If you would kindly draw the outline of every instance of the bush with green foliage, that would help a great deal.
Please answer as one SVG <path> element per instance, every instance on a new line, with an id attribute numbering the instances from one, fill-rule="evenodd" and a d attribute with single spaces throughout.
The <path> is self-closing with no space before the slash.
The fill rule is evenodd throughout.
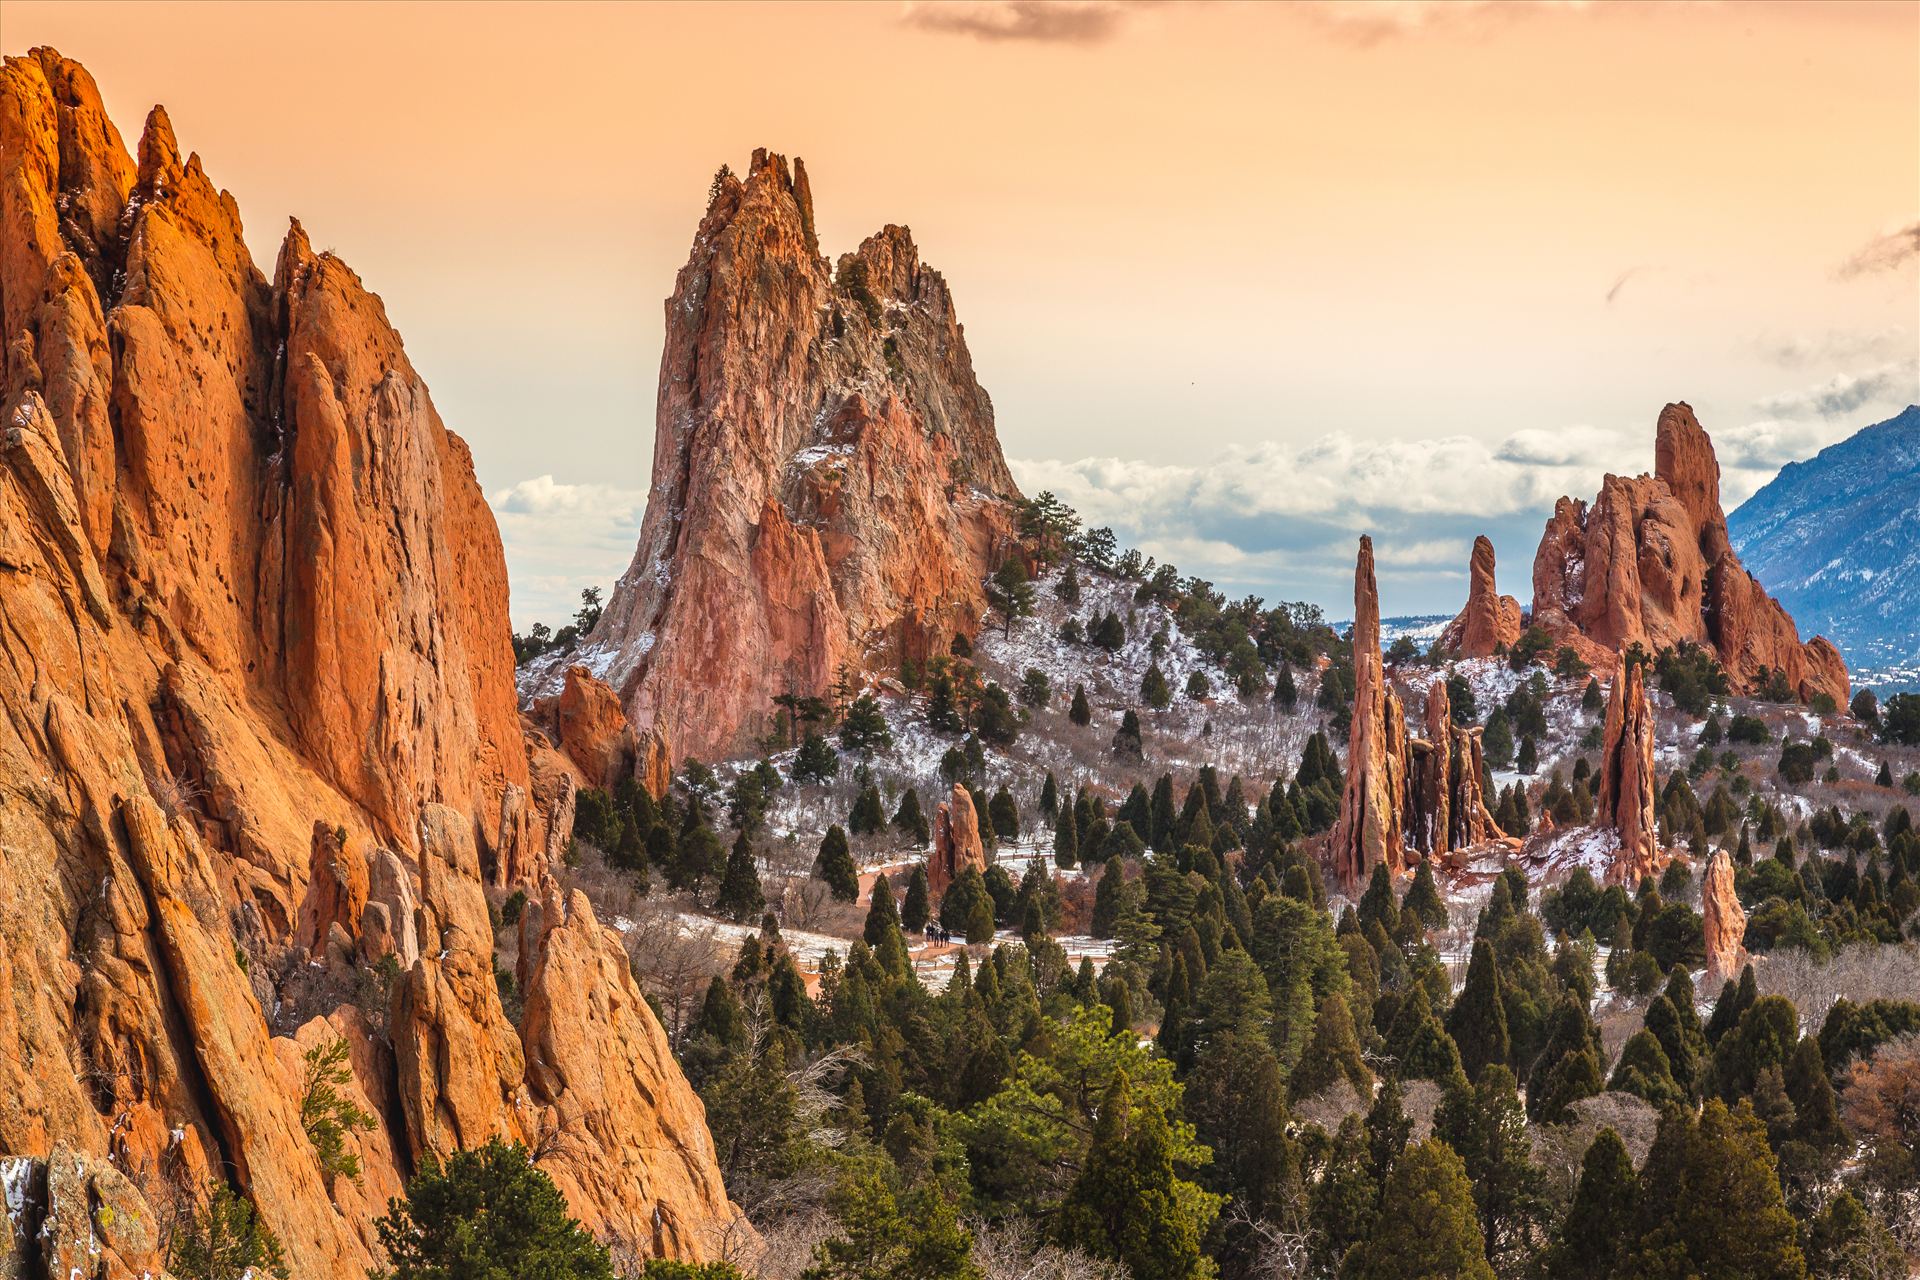
<path id="1" fill-rule="evenodd" d="M 374 1273 L 377 1280 L 541 1280 L 546 1277 L 565 1277 L 569 1280 L 615 1280 L 607 1251 L 570 1216 L 566 1200 L 547 1175 L 532 1165 L 524 1148 L 494 1139 L 485 1146 L 453 1154 L 443 1164 L 429 1151 L 422 1155 L 419 1171 L 407 1182 L 405 1198 L 390 1201 L 387 1214 L 374 1224 L 390 1265 Z"/>

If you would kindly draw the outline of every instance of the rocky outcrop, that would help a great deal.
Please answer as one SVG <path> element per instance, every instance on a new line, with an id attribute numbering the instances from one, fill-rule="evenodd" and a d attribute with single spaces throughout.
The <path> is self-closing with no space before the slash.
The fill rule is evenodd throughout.
<path id="1" fill-rule="evenodd" d="M 43 48 L 0 71 L 0 415 L 0 1021 L 0 1154 L 78 1160 L 121 1225 L 220 1176 L 235 1181 L 286 1245 L 296 1277 L 361 1277 L 377 1259 L 372 1222 L 417 1156 L 501 1133 L 537 1132 L 520 1039 L 500 1007 L 485 886 L 540 885 L 571 821 L 566 787 L 535 788 L 514 694 L 503 556 L 465 446 L 443 427 L 377 297 L 293 225 L 271 282 L 250 261 L 235 201 L 215 188 L 157 108 L 130 158 L 83 68 Z M 300 1121 L 300 1053 L 322 1035 L 345 1037 L 378 1131 L 358 1136 L 363 1182 L 325 1177 Z M 631 1060 L 638 1089 L 675 1115 L 698 1105 L 671 1064 Z M 690 1235 L 711 1219 L 709 1198 L 675 1206 Z M 582 1219 L 613 1221 L 621 1203 L 575 1203 Z M 548 1064 L 567 1074 L 619 1068 L 583 1057 Z M 587 1197 L 614 1195 L 606 1178 L 576 1182 Z M 596 1144 L 579 1159 L 629 1166 Z M 127 1242 L 127 1272 L 148 1266 Z M 558 1039 L 587 1056 L 600 1042 Z"/>
<path id="2" fill-rule="evenodd" d="M 575 664 L 567 669 L 556 709 L 560 748 L 581 770 L 587 785 L 610 790 L 620 778 L 634 776 L 637 754 L 633 733 L 617 695 L 608 685 L 593 676 L 585 667 Z"/>
<path id="3" fill-rule="evenodd" d="M 1483 535 L 1475 538 L 1470 564 L 1470 586 L 1468 600 L 1463 610 L 1441 633 L 1440 648 L 1463 658 L 1484 658 L 1506 649 L 1520 638 L 1522 627 L 1522 610 L 1516 598 L 1498 594 L 1495 578 L 1495 556 L 1492 541 Z"/>
<path id="4" fill-rule="evenodd" d="M 946 890 L 960 874 L 969 869 L 984 873 L 987 863 L 976 810 L 972 795 L 964 785 L 955 782 L 949 799 L 938 804 L 933 823 L 932 845 L 928 862 L 929 897 L 936 906 L 941 901 Z"/>
<path id="5" fill-rule="evenodd" d="M 1453 853 L 1508 839 L 1486 804 L 1484 785 L 1485 770 L 1480 727 L 1454 724 L 1445 678 L 1436 678 L 1428 689 L 1424 722 L 1426 738 L 1409 738 L 1410 781 L 1404 825 L 1410 850 L 1430 860 L 1441 860 Z"/>
<path id="6" fill-rule="evenodd" d="M 639 547 L 581 654 L 602 659 L 638 733 L 658 728 L 672 753 L 712 760 L 767 730 L 779 694 L 824 695 L 844 665 L 887 674 L 946 650 L 956 632 L 972 635 L 985 608 L 982 580 L 995 566 L 1012 527 L 1010 500 L 1018 496 L 995 435 L 991 402 L 977 383 L 946 281 L 923 263 L 907 229 L 890 225 L 832 264 L 820 254 L 805 166 L 759 150 L 744 180 L 722 170 L 666 311 L 651 486 Z M 529 680 L 537 692 L 550 692 L 561 673 L 548 671 Z"/>
<path id="7" fill-rule="evenodd" d="M 1608 474 L 1592 505 L 1562 497 L 1546 526 L 1534 563 L 1532 620 L 1559 643 L 1573 646 L 1592 666 L 1611 666 L 1615 655 L 1637 644 L 1650 653 L 1687 644 L 1707 646 L 1726 670 L 1735 693 L 1758 691 L 1777 675 L 1803 701 L 1825 694 L 1843 708 L 1848 702 L 1848 674 L 1837 650 L 1821 637 L 1802 645 L 1792 619 L 1742 566 L 1729 541 L 1719 497 L 1719 470 L 1710 439 L 1686 404 L 1665 407 L 1658 422 L 1655 474 L 1628 478 Z"/>
<path id="8" fill-rule="evenodd" d="M 1712 852 L 1701 879 L 1702 913 L 1708 980 L 1737 978 L 1748 959 L 1743 940 L 1748 919 L 1736 893 L 1734 872 L 1731 858 L 1725 849 Z"/>
<path id="9" fill-rule="evenodd" d="M 1398 694 L 1386 680 L 1380 644 L 1378 596 L 1371 537 L 1361 536 L 1355 576 L 1355 611 L 1351 634 L 1355 690 L 1342 804 L 1330 845 L 1330 866 L 1341 884 L 1349 888 L 1362 884 L 1375 864 L 1384 862 L 1392 874 L 1405 868 L 1406 841 L 1404 819 L 1408 786 L 1408 735 Z"/>
<path id="10" fill-rule="evenodd" d="M 31 1277 L 84 1277 L 102 1280 L 139 1280 L 164 1276 L 165 1255 L 160 1224 L 137 1187 L 108 1162 L 59 1141 L 46 1157 L 0 1157 L 0 1192 L 4 1192 L 7 1236 L 0 1240 L 0 1278 L 26 1280 Z"/>
<path id="11" fill-rule="evenodd" d="M 541 1163 L 596 1235 L 633 1246 L 641 1255 L 705 1259 L 715 1254 L 716 1226 L 750 1234 L 729 1204 L 699 1098 L 689 1090 L 658 1091 L 652 1083 L 680 1075 L 663 1030 L 646 1003 L 618 936 L 600 925 L 584 895 L 550 898 L 540 912 L 541 934 L 521 963 L 528 971 L 521 1028 L 529 1103 L 534 1108 L 543 1156 Z"/>
<path id="12" fill-rule="evenodd" d="M 1635 886 L 1643 876 L 1657 874 L 1663 862 L 1656 827 L 1655 724 L 1644 681 L 1644 664 L 1627 664 L 1623 658 L 1617 662 L 1606 713 L 1596 799 L 1596 822 L 1617 832 L 1620 844 L 1607 873 L 1609 882 Z"/>

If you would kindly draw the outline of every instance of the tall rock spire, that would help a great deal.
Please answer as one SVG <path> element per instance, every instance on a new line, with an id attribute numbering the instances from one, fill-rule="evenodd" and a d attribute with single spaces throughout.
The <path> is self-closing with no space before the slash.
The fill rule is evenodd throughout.
<path id="1" fill-rule="evenodd" d="M 1597 796 L 1598 823 L 1617 831 L 1621 845 L 1607 876 L 1611 882 L 1631 885 L 1659 870 L 1661 861 L 1656 821 L 1656 790 L 1654 768 L 1654 720 L 1644 681 L 1644 663 L 1628 664 L 1623 657 L 1617 664 L 1607 706 Z"/>
<path id="2" fill-rule="evenodd" d="M 667 308 L 650 493 L 637 552 L 577 660 L 589 661 L 620 692 L 636 731 L 658 728 L 678 753 L 711 760 L 770 727 L 777 695 L 822 695 L 847 664 L 889 674 L 947 649 L 955 633 L 973 633 L 986 606 L 981 583 L 1004 552 L 1018 495 L 995 436 L 992 403 L 977 382 L 946 282 L 922 261 L 907 229 L 889 225 L 831 266 L 819 253 L 809 179 L 800 163 L 758 150 L 744 181 L 723 169 Z M 557 692 L 561 671 L 535 671 L 535 690 Z"/>
<path id="3" fill-rule="evenodd" d="M 1355 690 L 1346 775 L 1340 812 L 1329 849 L 1332 868 L 1341 884 L 1351 889 L 1364 881 L 1375 864 L 1383 862 L 1396 874 L 1404 868 L 1406 848 L 1403 816 L 1407 792 L 1408 735 L 1399 697 L 1385 679 L 1380 641 L 1378 597 L 1371 537 L 1361 536 L 1355 574 L 1355 610 L 1351 636 Z"/>
<path id="4" fill-rule="evenodd" d="M 1495 556 L 1493 543 L 1482 534 L 1475 539 L 1470 562 L 1470 586 L 1468 600 L 1462 611 L 1441 633 L 1440 648 L 1463 658 L 1486 658 L 1514 644 L 1521 635 L 1522 611 L 1516 598 L 1498 594 L 1495 576 Z"/>

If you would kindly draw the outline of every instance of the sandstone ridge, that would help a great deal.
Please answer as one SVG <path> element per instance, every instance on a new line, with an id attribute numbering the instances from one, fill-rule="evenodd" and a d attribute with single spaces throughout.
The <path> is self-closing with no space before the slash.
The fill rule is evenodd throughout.
<path id="1" fill-rule="evenodd" d="M 130 156 L 83 67 L 39 48 L 0 71 L 0 412 L 0 1044 L 0 1150 L 39 1171 L 51 1266 L 64 1275 L 57 1243 L 88 1229 L 111 1256 L 102 1275 L 158 1273 L 155 1240 L 128 1225 L 178 1191 L 197 1196 L 218 1173 L 248 1192 L 285 1245 L 298 1277 L 361 1277 L 377 1261 L 372 1223 L 420 1157 L 504 1135 L 534 1143 L 583 1222 L 647 1251 L 702 1257 L 706 1229 L 731 1217 L 700 1108 L 586 900 L 554 898 L 538 915 L 521 1027 L 501 1009 L 488 893 L 554 897 L 549 868 L 571 825 L 572 778 L 523 729 L 516 705 L 503 556 L 465 445 L 443 426 L 378 297 L 292 223 L 270 280 L 251 261 L 234 199 L 216 188 L 156 107 Z M 301 1054 L 335 1037 L 349 1044 L 354 1097 L 378 1122 L 354 1139 L 361 1179 L 326 1175 L 300 1122 Z"/>
<path id="2" fill-rule="evenodd" d="M 597 625 L 576 654 L 618 691 L 636 732 L 657 732 L 677 757 L 722 758 L 767 730 L 779 694 L 824 695 L 845 667 L 888 676 L 946 650 L 956 634 L 973 634 L 986 605 L 981 583 L 1010 543 L 1015 486 L 996 439 L 991 401 L 978 384 L 946 281 L 923 262 L 907 228 L 889 225 L 832 264 L 820 252 L 806 167 L 761 150 L 743 179 L 723 168 L 666 310 L 651 487 L 638 548 Z M 524 682 L 530 697 L 557 692 L 563 672 L 535 665 Z"/>

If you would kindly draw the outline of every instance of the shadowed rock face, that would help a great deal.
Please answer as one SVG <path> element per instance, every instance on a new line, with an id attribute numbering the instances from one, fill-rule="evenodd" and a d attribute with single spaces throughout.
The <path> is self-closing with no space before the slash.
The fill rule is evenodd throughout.
<path id="1" fill-rule="evenodd" d="M 84 69 L 43 48 L 0 71 L 0 413 L 0 1023 L 0 1150 L 126 1174 L 105 1199 L 150 1198 L 170 1177 L 194 1189 L 222 1167 L 254 1198 L 302 1277 L 360 1277 L 375 1260 L 372 1222 L 418 1157 L 503 1133 L 538 1138 L 552 1093 L 527 1077 L 527 1046 L 500 1009 L 485 888 L 540 884 L 570 822 L 571 782 L 534 774 L 515 703 L 504 559 L 465 446 L 442 425 L 376 295 L 293 224 L 270 282 L 248 257 L 237 207 L 179 147 L 160 108 L 129 157 Z M 586 1132 L 567 1147 L 579 1216 L 613 1231 L 640 1215 L 624 1188 L 649 1131 L 676 1135 L 646 1151 L 653 1197 L 674 1203 L 677 1250 L 727 1211 L 696 1096 L 648 1047 L 643 1003 L 601 1016 L 617 1032 L 542 1034 L 549 1072 L 633 1076 L 653 1109 Z M 364 1180 L 327 1179 L 300 1124 L 301 1052 L 336 1034 L 350 1043 L 354 1092 L 380 1123 L 355 1139 Z M 390 954 L 401 968 L 391 1009 L 363 965 Z"/>
<path id="2" fill-rule="evenodd" d="M 637 732 L 658 728 L 675 754 L 713 760 L 769 727 L 775 695 L 823 695 L 845 664 L 886 674 L 945 650 L 956 633 L 973 634 L 985 607 L 982 584 L 1008 540 L 1016 491 L 995 435 L 991 402 L 976 381 L 946 283 L 920 259 L 907 229 L 889 225 L 831 266 L 819 251 L 805 166 L 759 150 L 745 179 L 722 173 L 666 310 L 651 488 L 638 549 L 581 654 L 619 691 Z M 537 679 L 535 692 L 550 692 L 558 672 Z"/>
<path id="3" fill-rule="evenodd" d="M 1615 829 L 1621 844 L 1607 875 L 1608 882 L 1633 886 L 1644 876 L 1657 874 L 1663 864 L 1656 826 L 1655 725 L 1644 682 L 1645 664 L 1626 664 L 1623 658 L 1617 663 L 1607 706 L 1597 794 L 1596 824 Z"/>
<path id="4" fill-rule="evenodd" d="M 1440 640 L 1441 648 L 1464 658 L 1484 658 L 1514 644 L 1521 635 L 1522 610 L 1514 597 L 1498 595 L 1495 579 L 1494 545 L 1485 535 L 1475 538 L 1470 564 L 1470 588 L 1468 600 L 1463 610 L 1444 630 Z"/>
<path id="5" fill-rule="evenodd" d="M 1638 643 L 1650 652 L 1687 643 L 1710 647 L 1726 670 L 1735 692 L 1752 692 L 1763 683 L 1763 671 L 1781 673 L 1802 700 L 1826 693 L 1841 707 L 1848 701 L 1849 678 L 1839 652 L 1822 637 L 1801 644 L 1793 620 L 1742 566 L 1730 545 L 1719 497 L 1719 470 L 1710 439 L 1686 404 L 1665 407 L 1657 427 L 1655 474 L 1630 478 L 1608 475 L 1592 505 L 1562 497 L 1547 525 L 1534 562 L 1532 620 L 1559 643 L 1571 645 L 1593 666 L 1611 666 L 1614 655 Z"/>

